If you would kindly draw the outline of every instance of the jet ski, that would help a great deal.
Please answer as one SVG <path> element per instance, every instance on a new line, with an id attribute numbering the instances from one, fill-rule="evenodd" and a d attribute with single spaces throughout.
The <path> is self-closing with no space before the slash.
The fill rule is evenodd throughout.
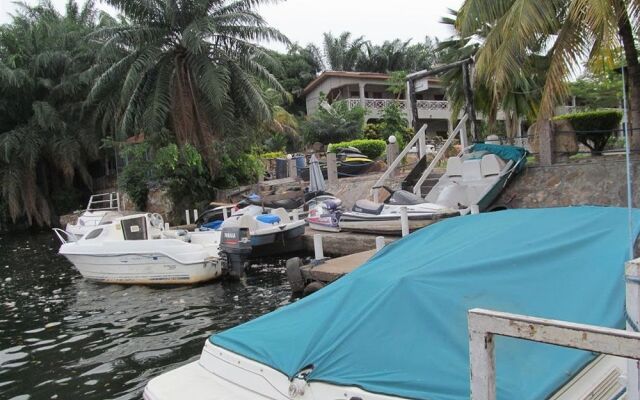
<path id="1" fill-rule="evenodd" d="M 342 201 L 334 196 L 328 195 L 322 195 L 311 200 L 307 203 L 308 213 L 306 220 L 310 228 L 320 231 L 335 232 L 340 232 L 339 221 L 340 217 L 343 211 L 342 206 Z"/>
<path id="2" fill-rule="evenodd" d="M 348 177 L 360 175 L 368 171 L 374 161 L 370 159 L 354 147 L 349 147 L 345 148 L 340 148 L 336 154 L 337 164 L 338 177 Z M 298 168 L 298 174 L 303 180 L 308 181 L 309 179 L 309 166 Z M 322 174 L 324 179 L 328 178 L 326 163 L 320 163 Z"/>
<path id="3" fill-rule="evenodd" d="M 522 170 L 526 162 L 527 150 L 517 147 L 486 144 L 472 145 L 455 157 L 450 157 L 447 161 L 446 171 L 436 184 L 424 198 L 403 190 L 395 191 L 385 188 L 392 195 L 383 203 L 377 203 L 367 200 L 358 200 L 351 211 L 342 213 L 339 224 L 341 230 L 347 230 L 376 233 L 397 234 L 401 232 L 400 213 L 401 207 L 406 207 L 409 221 L 409 230 L 416 230 L 445 218 L 468 214 L 476 205 L 479 211 L 487 210 L 514 174 Z"/>

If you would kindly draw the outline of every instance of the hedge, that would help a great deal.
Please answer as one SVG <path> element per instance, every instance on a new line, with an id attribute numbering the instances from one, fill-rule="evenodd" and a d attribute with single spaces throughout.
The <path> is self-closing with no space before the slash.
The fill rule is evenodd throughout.
<path id="1" fill-rule="evenodd" d="M 575 131 L 577 140 L 589 148 L 594 155 L 601 154 L 613 132 L 619 125 L 623 115 L 621 111 L 615 110 L 597 110 L 584 112 L 568 114 L 555 117 L 554 120 L 568 120 Z"/>
<path id="2" fill-rule="evenodd" d="M 264 153 L 260 155 L 260 158 L 265 159 L 271 159 L 282 158 L 286 157 L 286 156 L 285 152 L 281 151 L 277 151 L 273 152 L 270 152 Z"/>
<path id="3" fill-rule="evenodd" d="M 328 152 L 335 152 L 336 149 L 347 147 L 352 147 L 356 148 L 369 158 L 371 159 L 375 159 L 381 156 L 385 152 L 386 148 L 386 143 L 384 140 L 376 139 L 361 139 L 350 141 L 330 144 L 328 148 Z"/>

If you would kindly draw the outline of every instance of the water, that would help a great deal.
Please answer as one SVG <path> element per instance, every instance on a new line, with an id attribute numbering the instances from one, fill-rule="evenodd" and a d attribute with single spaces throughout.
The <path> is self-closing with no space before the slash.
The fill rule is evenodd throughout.
<path id="1" fill-rule="evenodd" d="M 219 282 L 196 286 L 171 288 L 96 284 L 84 280 L 66 260 L 56 254 L 58 245 L 49 234 L 0 236 L 0 399 L 125 399 L 140 398 L 144 386 L 149 379 L 163 372 L 197 359 L 207 336 L 259 316 L 289 302 L 290 293 L 283 267 L 253 269 L 242 282 Z"/>

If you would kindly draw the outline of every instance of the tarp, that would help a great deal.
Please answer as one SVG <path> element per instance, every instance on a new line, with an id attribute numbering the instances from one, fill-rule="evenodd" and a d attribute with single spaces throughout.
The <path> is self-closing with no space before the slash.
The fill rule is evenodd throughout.
<path id="1" fill-rule="evenodd" d="M 501 145 L 479 143 L 472 145 L 472 151 L 476 152 L 485 151 L 496 155 L 505 160 L 512 160 L 514 164 L 518 163 L 516 172 L 520 172 L 525 168 L 527 151 L 523 148 L 515 146 Z"/>
<path id="2" fill-rule="evenodd" d="M 418 231 L 388 246 L 361 267 L 311 296 L 252 321 L 210 337 L 214 344 L 277 369 L 291 378 L 308 365 L 314 367 L 307 380 L 359 386 L 367 391 L 416 399 L 449 400 L 469 400 L 469 369 L 467 311 L 475 307 L 615 328 L 624 328 L 624 264 L 628 255 L 627 210 L 618 208 L 594 207 L 566 208 L 510 210 L 448 219 Z M 496 337 L 497 389 L 499 399 L 543 399 L 559 388 L 595 357 L 592 353 L 509 338 Z M 640 209 L 633 212 L 635 238 L 640 228 Z"/>

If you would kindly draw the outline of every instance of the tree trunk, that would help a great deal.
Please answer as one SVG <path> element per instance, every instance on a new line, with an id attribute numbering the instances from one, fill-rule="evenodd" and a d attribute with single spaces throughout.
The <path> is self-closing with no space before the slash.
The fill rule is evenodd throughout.
<path id="1" fill-rule="evenodd" d="M 624 0 L 614 0 L 613 3 L 618 19 L 618 31 L 621 38 L 625 54 L 627 78 L 629 90 L 629 131 L 632 136 L 631 146 L 635 150 L 640 150 L 640 65 L 638 61 L 638 51 L 634 42 L 633 29 L 629 19 Z"/>

